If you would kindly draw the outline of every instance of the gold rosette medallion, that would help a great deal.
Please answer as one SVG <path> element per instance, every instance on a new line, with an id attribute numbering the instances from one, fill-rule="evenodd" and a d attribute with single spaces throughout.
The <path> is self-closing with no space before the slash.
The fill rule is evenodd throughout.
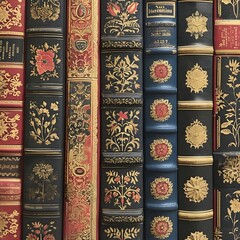
<path id="1" fill-rule="evenodd" d="M 169 61 L 163 60 L 157 60 L 159 61 L 154 61 L 150 67 L 150 76 L 153 80 L 153 82 L 156 82 L 163 83 L 169 80 L 172 75 L 172 66 L 167 62 Z"/>
<path id="2" fill-rule="evenodd" d="M 173 230 L 173 224 L 169 217 L 161 216 L 162 217 L 158 216 L 160 217 L 155 217 L 151 223 L 151 233 L 155 238 L 160 239 L 165 239 L 169 237 Z"/>
<path id="3" fill-rule="evenodd" d="M 173 185 L 169 178 L 161 177 L 162 178 L 157 178 L 152 182 L 150 183 L 151 189 L 151 193 L 154 197 L 156 199 L 160 200 L 164 200 L 169 198 L 173 191 Z"/>
<path id="4" fill-rule="evenodd" d="M 168 159 L 172 153 L 172 144 L 166 139 L 157 139 L 153 141 L 150 146 L 150 153 L 151 157 L 155 160 L 164 161 Z"/>
<path id="5" fill-rule="evenodd" d="M 164 122 L 165 121 L 169 119 L 172 114 L 172 104 L 168 101 L 170 100 L 164 99 L 157 99 L 151 104 L 150 109 L 151 110 L 150 113 L 151 117 L 156 121 Z"/>

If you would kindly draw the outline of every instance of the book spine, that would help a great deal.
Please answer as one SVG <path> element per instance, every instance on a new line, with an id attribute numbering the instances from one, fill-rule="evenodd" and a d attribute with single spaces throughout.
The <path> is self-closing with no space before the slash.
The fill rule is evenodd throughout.
<path id="1" fill-rule="evenodd" d="M 212 1 L 184 1 L 178 1 L 178 165 L 179 197 L 179 239 L 196 239 L 200 238 L 212 240 L 213 238 L 213 178 L 212 167 L 213 163 L 212 148 L 212 112 L 213 104 L 212 88 L 213 79 L 212 72 L 213 55 L 212 6 Z M 199 28 L 194 28 L 196 22 Z"/>
<path id="2" fill-rule="evenodd" d="M 26 3 L 26 72 L 25 70 L 26 80 L 25 113 L 24 151 L 23 204 L 23 228 L 22 239 L 62 239 L 62 217 L 63 213 L 62 206 L 63 202 L 64 152 L 65 100 L 65 17 L 66 13 L 64 0 L 38 0 L 40 1 L 27 0 Z"/>
<path id="3" fill-rule="evenodd" d="M 14 239 L 21 240 L 22 213 L 21 190 L 22 180 L 21 171 L 23 140 L 23 108 L 24 86 L 24 49 L 25 27 L 25 1 L 19 0 L 15 1 L 7 0 L 3 0 L 0 4 L 1 13 L 0 26 L 0 214 L 1 224 L 0 237 L 1 239 L 10 240 Z"/>
<path id="4" fill-rule="evenodd" d="M 100 235 L 101 239 L 108 240 L 118 238 L 124 240 L 130 238 L 136 240 L 143 239 L 143 134 L 143 123 L 142 74 L 143 65 L 142 52 L 143 45 L 142 38 L 142 1 L 130 0 L 119 1 L 113 0 L 101 1 L 101 176 Z"/>
<path id="5" fill-rule="evenodd" d="M 177 50 L 176 1 L 149 1 L 145 1 L 144 22 L 144 150 L 145 148 L 144 157 L 145 161 L 144 166 L 145 207 L 144 211 L 145 221 L 145 239 L 151 240 L 158 239 L 177 239 L 178 223 L 177 175 L 177 54 Z"/>
<path id="6" fill-rule="evenodd" d="M 99 239 L 98 212 L 99 187 L 98 183 L 99 173 L 99 146 L 98 141 L 99 107 L 99 53 L 99 1 L 93 0 L 79 3 L 74 0 L 68 0 L 67 4 L 68 13 L 67 28 L 67 103 L 66 116 L 67 120 L 66 131 L 66 151 L 65 186 L 66 184 L 64 203 L 64 240 L 81 240 L 88 239 L 95 240 Z"/>

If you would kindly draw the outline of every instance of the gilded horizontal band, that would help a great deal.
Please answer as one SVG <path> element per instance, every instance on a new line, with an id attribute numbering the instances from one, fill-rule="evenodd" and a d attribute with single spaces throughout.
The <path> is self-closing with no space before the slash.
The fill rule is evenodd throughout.
<path id="1" fill-rule="evenodd" d="M 215 52 L 217 54 L 231 55 L 232 54 L 240 54 L 240 50 L 233 49 L 219 50 L 216 49 Z"/>
<path id="2" fill-rule="evenodd" d="M 62 156 L 61 151 L 52 151 L 42 150 L 38 150 L 24 149 L 25 154 L 28 155 L 28 154 L 31 155 L 55 155 Z"/>
<path id="3" fill-rule="evenodd" d="M 0 65 L 0 69 L 10 68 L 17 69 L 24 69 L 24 64 L 22 63 L 23 64 L 16 63 L 18 64 L 12 63 L 10 64 L 2 64 Z"/>
<path id="4" fill-rule="evenodd" d="M 213 107 L 213 102 L 211 101 L 178 101 L 178 108 L 182 110 L 182 109 L 185 110 L 190 110 L 194 109 L 203 110 L 211 110 Z"/>
<path id="5" fill-rule="evenodd" d="M 239 20 L 215 20 L 214 24 L 217 25 L 239 25 L 240 26 Z"/>
<path id="6" fill-rule="evenodd" d="M 11 157 L 20 156 L 18 157 L 22 156 L 22 153 L 15 153 L 3 152 L 5 153 L 0 153 L 0 157 Z"/>
<path id="7" fill-rule="evenodd" d="M 12 182 L 21 183 L 21 179 L 19 178 L 20 179 L 14 178 L 15 179 L 9 178 L 0 178 L 0 185 L 2 181 L 3 182 Z"/>
<path id="8" fill-rule="evenodd" d="M 6 31 L 1 31 L 0 34 L 1 35 L 18 36 L 23 36 L 26 34 L 24 32 L 20 32 Z"/>
<path id="9" fill-rule="evenodd" d="M 213 210 L 211 209 L 212 210 L 202 211 L 185 211 L 179 210 L 178 215 L 180 220 L 195 221 L 202 221 L 210 219 L 214 218 L 213 217 Z"/>
<path id="10" fill-rule="evenodd" d="M 19 205 L 20 206 L 21 205 L 21 201 L 12 201 L 8 200 L 10 201 L 0 201 L 0 206 L 12 206 L 13 205 L 14 206 Z"/>
<path id="11" fill-rule="evenodd" d="M 178 156 L 178 165 L 192 165 L 190 166 L 194 165 L 198 166 L 211 165 L 213 164 L 213 157 L 211 156 Z"/>
<path id="12" fill-rule="evenodd" d="M 201 3 L 207 2 L 211 4 L 212 3 L 214 2 L 211 0 L 178 0 L 178 2 L 197 2 L 199 3 L 203 2 Z"/>
<path id="13" fill-rule="evenodd" d="M 12 36 L 14 35 L 8 36 L 1 36 L 0 34 L 0 39 L 18 39 L 22 40 L 25 38 L 22 36 Z"/>
<path id="14" fill-rule="evenodd" d="M 187 46 L 179 46 L 178 49 L 178 55 L 187 55 L 200 54 L 209 55 L 213 55 L 214 49 L 213 51 L 213 46 L 206 46 L 191 45 Z"/>
<path id="15" fill-rule="evenodd" d="M 7 149 L 16 150 L 17 151 L 21 151 L 23 149 L 22 145 L 1 145 L 0 148 L 0 150 L 6 150 L 7 152 Z"/>

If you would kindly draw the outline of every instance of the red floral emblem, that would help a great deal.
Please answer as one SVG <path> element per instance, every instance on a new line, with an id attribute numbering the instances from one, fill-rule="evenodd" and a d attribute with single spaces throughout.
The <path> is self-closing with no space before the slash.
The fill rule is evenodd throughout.
<path id="1" fill-rule="evenodd" d="M 173 229 L 173 224 L 171 220 L 167 217 L 161 216 L 163 217 L 155 217 L 151 224 L 151 231 L 152 235 L 157 238 L 164 239 L 169 237 Z"/>
<path id="2" fill-rule="evenodd" d="M 172 106 L 169 102 L 168 100 L 162 99 L 158 99 L 154 101 L 154 102 L 151 106 L 151 115 L 154 120 L 159 121 L 165 121 L 171 116 L 172 112 Z"/>
<path id="3" fill-rule="evenodd" d="M 150 67 L 150 76 L 153 80 L 155 82 L 163 83 L 167 81 L 172 75 L 172 68 L 168 61 L 164 60 L 156 60 L 158 61 L 154 61 Z"/>
<path id="4" fill-rule="evenodd" d="M 167 66 L 164 65 L 164 64 L 160 64 L 156 66 L 154 70 L 155 76 L 158 78 L 164 78 L 166 77 L 168 73 L 168 69 Z"/>
<path id="5" fill-rule="evenodd" d="M 167 222 L 163 221 L 159 221 L 156 225 L 156 233 L 157 231 L 159 236 L 164 236 L 167 232 L 169 228 L 169 224 Z"/>
<path id="6" fill-rule="evenodd" d="M 128 119 L 127 112 L 123 112 L 121 111 L 118 113 L 118 117 L 119 115 L 118 121 L 126 119 Z"/>
<path id="7" fill-rule="evenodd" d="M 46 235 L 43 239 L 44 240 L 55 240 L 55 237 L 51 234 Z"/>
<path id="8" fill-rule="evenodd" d="M 26 236 L 26 240 L 38 240 L 38 237 L 34 234 L 30 233 Z"/>
<path id="9" fill-rule="evenodd" d="M 137 12 L 137 8 L 139 3 L 135 2 L 132 2 L 129 6 L 128 4 L 127 11 L 127 12 L 131 14 L 135 14 Z"/>
<path id="10" fill-rule="evenodd" d="M 156 115 L 160 118 L 165 118 L 167 115 L 169 111 L 168 110 L 168 106 L 164 103 L 160 103 L 156 105 L 155 110 Z"/>
<path id="11" fill-rule="evenodd" d="M 119 5 L 115 3 L 109 2 L 107 7 L 107 11 L 113 16 L 116 16 L 120 13 L 121 9 Z"/>
<path id="12" fill-rule="evenodd" d="M 55 55 L 53 51 L 51 50 L 45 51 L 37 48 L 36 53 L 37 54 L 35 58 L 36 60 L 36 65 L 38 74 L 40 74 L 40 75 L 48 71 L 53 71 L 55 67 L 55 65 L 53 59 Z"/>
<path id="13" fill-rule="evenodd" d="M 169 190 L 169 186 L 168 183 L 164 182 L 160 182 L 156 184 L 156 192 L 160 195 L 165 195 L 167 194 Z"/>
<path id="14" fill-rule="evenodd" d="M 160 200 L 164 200 L 168 198 L 169 198 L 173 191 L 173 185 L 169 178 L 161 177 L 159 178 L 155 178 L 153 182 L 152 181 L 150 185 L 151 187 L 151 193 L 154 197 L 156 199 Z"/>
<path id="15" fill-rule="evenodd" d="M 161 157 L 166 157 L 166 156 L 168 153 L 169 152 L 168 145 L 164 143 L 158 143 L 160 144 L 156 144 L 155 147 L 155 152 L 158 157 L 163 158 Z"/>
<path id="16" fill-rule="evenodd" d="M 166 139 L 156 139 L 151 143 L 150 148 L 151 149 L 150 153 L 154 160 L 158 160 L 163 161 L 168 159 L 172 153 L 172 144 Z"/>

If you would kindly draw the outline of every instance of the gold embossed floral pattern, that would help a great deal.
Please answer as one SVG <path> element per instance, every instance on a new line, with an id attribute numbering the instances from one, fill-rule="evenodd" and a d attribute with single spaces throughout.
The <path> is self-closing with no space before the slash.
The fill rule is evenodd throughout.
<path id="1" fill-rule="evenodd" d="M 221 134 L 231 136 L 232 141 L 227 145 L 230 147 L 235 147 L 240 148 L 240 140 L 239 131 L 240 127 L 239 114 L 239 109 L 238 105 L 240 98 L 240 85 L 239 81 L 237 77 L 240 71 L 239 66 L 240 68 L 240 63 L 236 60 L 230 58 L 228 63 L 225 67 L 229 69 L 228 80 L 226 86 L 222 89 L 217 88 L 216 92 L 216 96 L 217 110 L 219 112 L 222 110 L 226 111 L 224 121 L 218 126 Z"/>
<path id="2" fill-rule="evenodd" d="M 172 75 L 172 67 L 167 60 L 157 60 L 159 61 L 154 61 L 149 68 L 150 70 L 150 76 L 153 80 L 153 82 L 163 83 L 168 81 Z"/>
<path id="3" fill-rule="evenodd" d="M 151 158 L 152 156 L 154 160 L 163 161 L 167 160 L 171 155 L 172 153 L 172 144 L 166 139 L 155 139 L 150 145 L 150 152 Z"/>
<path id="4" fill-rule="evenodd" d="M 5 98 L 7 98 L 8 95 L 11 95 L 15 97 L 16 96 L 18 96 L 22 93 L 19 91 L 19 89 L 22 85 L 21 81 L 20 80 L 20 75 L 19 73 L 12 75 L 4 70 L 0 70 L 0 97 Z"/>
<path id="5" fill-rule="evenodd" d="M 114 206 L 118 207 L 120 210 L 124 210 L 131 206 L 133 202 L 136 203 L 140 203 L 141 198 L 140 189 L 137 185 L 138 181 L 139 181 L 138 177 L 140 173 L 138 171 L 132 170 L 130 171 L 129 171 L 125 174 L 120 174 L 119 172 L 115 171 L 110 171 L 106 172 L 107 177 L 106 181 L 109 186 L 104 189 L 105 194 L 104 195 L 104 202 L 107 204 L 111 204 L 109 203 L 114 202 Z"/>
<path id="6" fill-rule="evenodd" d="M 18 114 L 16 114 L 12 117 L 11 117 L 5 112 L 1 111 L 0 114 L 0 139 L 3 141 L 7 141 L 10 139 L 18 140 L 19 138 L 18 132 L 19 134 L 18 126 L 20 119 L 20 115 Z"/>
<path id="7" fill-rule="evenodd" d="M 190 87 L 190 91 L 196 93 L 203 92 L 203 89 L 207 87 L 208 83 L 208 75 L 206 70 L 205 72 L 197 62 L 192 69 L 187 71 L 186 76 L 186 80 L 185 84 L 189 89 Z"/>
<path id="8" fill-rule="evenodd" d="M 156 99 L 150 106 L 150 116 L 156 121 L 158 121 L 163 122 L 167 120 L 171 117 L 172 113 L 172 105 L 169 101 L 168 99 Z"/>
<path id="9" fill-rule="evenodd" d="M 173 191 L 173 184 L 170 180 L 169 178 L 161 177 L 162 178 L 157 178 L 153 180 L 150 184 L 151 193 L 155 200 L 156 199 L 161 200 L 165 200 L 169 198 L 171 195 Z"/>
<path id="10" fill-rule="evenodd" d="M 225 160 L 221 166 L 220 170 L 218 170 L 218 174 L 223 177 L 223 183 L 227 183 L 231 184 L 235 182 L 236 183 L 240 183 L 240 156 L 234 156 L 236 157 L 228 156 L 227 156 Z"/>
<path id="11" fill-rule="evenodd" d="M 28 178 L 30 182 L 30 186 L 26 190 L 28 199 L 33 200 L 40 202 L 43 202 L 56 199 L 59 195 L 58 191 L 57 190 L 57 185 L 55 184 L 58 178 L 58 177 L 55 173 L 53 168 L 51 164 L 46 163 L 42 162 L 43 163 L 38 163 L 33 167 L 31 172 Z"/>
<path id="12" fill-rule="evenodd" d="M 239 17 L 239 12 L 240 14 L 239 7 L 239 0 L 219 0 L 219 2 L 225 5 L 231 5 L 232 9 L 232 11 L 236 19 L 240 18 Z"/>
<path id="13" fill-rule="evenodd" d="M 106 77 L 107 83 L 105 87 L 107 90 L 111 89 L 116 93 L 134 93 L 136 89 L 140 89 L 140 84 L 138 83 L 139 77 L 137 70 L 139 67 L 139 58 L 137 54 L 134 54 L 130 59 L 129 55 L 127 55 L 122 58 L 120 55 L 115 57 L 112 57 L 112 55 L 107 56 L 105 61 L 107 65 L 105 65 L 108 70 L 108 71 L 105 77 Z"/>
<path id="14" fill-rule="evenodd" d="M 155 238 L 160 239 L 167 239 L 171 234 L 173 230 L 173 224 L 169 217 L 161 216 L 157 217 L 154 217 L 153 221 L 151 223 L 151 233 Z"/>
<path id="15" fill-rule="evenodd" d="M 46 42 L 42 45 L 37 47 L 36 46 L 31 44 L 30 47 L 31 58 L 30 61 L 31 67 L 31 71 L 30 76 L 39 77 L 40 77 L 41 80 L 46 81 L 50 80 L 52 78 L 59 78 L 59 73 L 58 75 L 57 69 L 60 68 L 60 64 L 61 60 L 58 55 L 60 48 L 59 44 L 56 44 L 52 46 Z"/>
<path id="16" fill-rule="evenodd" d="M 140 26 L 138 22 L 139 21 L 136 15 L 138 11 L 138 7 L 139 3 L 135 1 L 129 0 L 131 1 L 117 1 L 117 2 L 110 0 L 107 4 L 107 11 L 109 14 L 106 18 L 106 22 L 103 28 L 104 32 L 105 33 L 109 33 L 118 36 L 123 36 L 126 34 L 135 34 L 139 33 L 140 29 Z"/>
<path id="17" fill-rule="evenodd" d="M 25 240 L 57 240 L 53 232 L 56 230 L 55 223 L 56 222 L 52 221 L 48 224 L 44 224 L 40 222 L 32 222 L 31 224 L 27 224 L 27 228 L 29 232 L 26 236 Z"/>
<path id="18" fill-rule="evenodd" d="M 125 111 L 127 112 L 119 111 L 106 111 L 107 131 L 108 138 L 106 140 L 106 149 L 111 149 L 112 151 L 119 152 L 130 152 L 134 150 L 135 149 L 139 149 L 140 145 L 140 140 L 136 135 L 139 130 L 138 126 L 140 110 L 134 110 L 132 111 Z"/>
<path id="19" fill-rule="evenodd" d="M 201 202 L 207 197 L 209 188 L 208 187 L 208 183 L 202 178 L 204 177 L 194 176 L 196 177 L 191 177 L 184 185 L 184 192 L 187 199 L 189 199 L 190 202 L 194 202 L 197 203 Z"/>
<path id="20" fill-rule="evenodd" d="M 207 133 L 207 127 L 202 124 L 198 119 L 196 119 L 189 125 L 191 126 L 187 126 L 185 132 L 185 138 L 186 142 L 190 144 L 190 147 L 194 147 L 196 149 L 200 149 L 198 148 L 203 147 L 203 144 L 207 142 L 208 138 Z"/>
<path id="21" fill-rule="evenodd" d="M 140 231 L 140 229 L 136 227 L 122 229 L 110 227 L 104 230 L 104 231 L 109 239 L 126 240 L 137 239 L 137 237 L 139 238 L 138 234 Z"/>
<path id="22" fill-rule="evenodd" d="M 208 240 L 207 236 L 202 232 L 197 231 L 195 232 L 190 234 L 185 240 Z"/>
<path id="23" fill-rule="evenodd" d="M 31 16 L 34 20 L 38 20 L 38 19 L 44 22 L 49 21 L 55 21 L 59 18 L 60 14 L 60 1 L 58 0 L 31 0 L 30 3 L 30 10 Z"/>
<path id="24" fill-rule="evenodd" d="M 38 106 L 36 102 L 30 101 L 30 116 L 29 123 L 31 131 L 29 132 L 31 137 L 32 137 L 37 144 L 41 144 L 48 145 L 52 144 L 55 141 L 59 139 L 59 137 L 57 133 L 56 122 L 57 124 L 58 114 L 58 109 L 59 111 L 58 104 L 59 104 L 57 101 L 50 104 L 44 101 Z"/>
<path id="25" fill-rule="evenodd" d="M 0 10 L 0 30 L 2 30 L 4 28 L 9 29 L 14 26 L 21 27 L 22 25 L 21 21 L 22 17 L 21 11 L 21 7 L 22 6 L 18 5 L 14 7 L 8 2 L 10 1 L 4 0 L 1 1 Z"/>
<path id="26" fill-rule="evenodd" d="M 208 31 L 207 26 L 207 24 L 208 18 L 204 16 L 200 13 L 197 11 L 190 16 L 186 18 L 187 23 L 187 27 L 186 32 L 189 32 L 191 36 L 194 36 L 196 40 L 197 39 L 200 37 L 202 37 L 204 33 Z"/>
<path id="27" fill-rule="evenodd" d="M 18 213 L 15 209 L 12 213 L 10 213 L 3 211 L 0 210 L 0 239 L 10 239 L 10 235 L 14 238 L 18 237 L 17 236 L 16 234 L 18 230 L 19 224 L 17 219 L 19 215 L 19 211 Z"/>

